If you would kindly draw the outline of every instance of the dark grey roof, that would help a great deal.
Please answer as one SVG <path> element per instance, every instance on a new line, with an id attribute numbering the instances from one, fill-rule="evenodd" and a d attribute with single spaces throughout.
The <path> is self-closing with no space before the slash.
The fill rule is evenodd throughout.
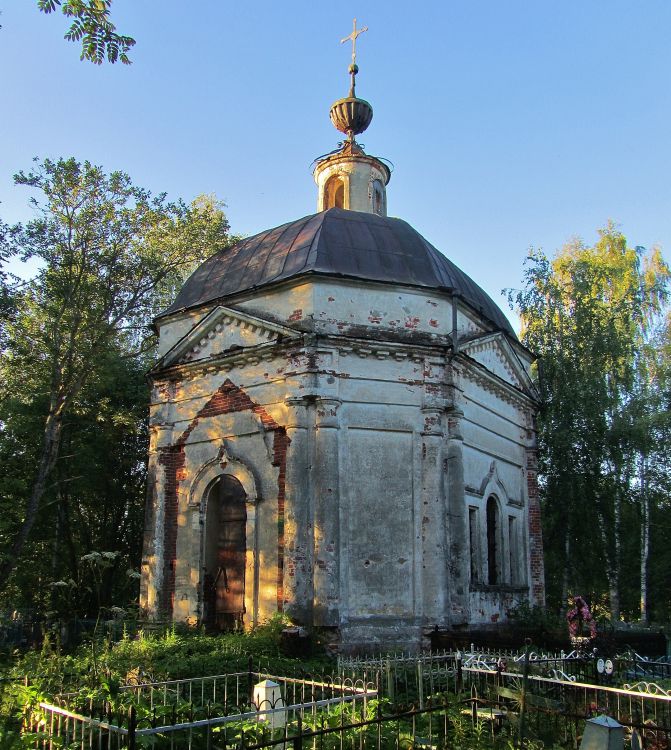
<path id="1" fill-rule="evenodd" d="M 206 260 L 185 283 L 174 302 L 162 315 L 182 309 L 191 308 L 222 298 L 309 273 L 362 279 L 436 289 L 456 294 L 497 328 L 514 337 L 514 332 L 507 318 L 490 297 L 468 276 L 438 251 L 405 221 L 367 213 L 333 208 L 263 232 L 248 238 Z"/>

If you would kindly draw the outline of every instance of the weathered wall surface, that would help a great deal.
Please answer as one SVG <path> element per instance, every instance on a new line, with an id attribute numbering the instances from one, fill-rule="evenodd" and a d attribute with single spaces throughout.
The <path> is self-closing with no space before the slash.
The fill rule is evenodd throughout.
<path id="1" fill-rule="evenodd" d="M 313 278 L 225 308 L 209 308 L 207 316 L 172 317 L 161 369 L 155 373 L 151 417 L 150 485 L 141 602 L 151 615 L 167 612 L 176 619 L 194 621 L 202 617 L 203 542 L 207 488 L 223 473 L 233 473 L 246 490 L 248 508 L 244 622 L 250 625 L 283 608 L 299 622 L 338 629 L 349 645 L 419 643 L 423 628 L 498 622 L 520 600 L 542 601 L 542 548 L 535 477 L 532 393 L 528 389 L 527 361 L 496 332 L 489 333 L 474 314 L 442 294 L 384 286 Z M 500 571 L 495 585 L 487 582 L 492 538 Z M 494 496 L 498 507 L 498 527 L 488 528 L 487 502 Z M 452 349 L 455 325 L 461 351 Z"/>

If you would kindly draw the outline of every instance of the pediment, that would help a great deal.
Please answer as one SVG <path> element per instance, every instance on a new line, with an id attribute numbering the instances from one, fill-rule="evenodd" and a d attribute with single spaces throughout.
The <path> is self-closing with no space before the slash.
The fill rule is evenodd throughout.
<path id="1" fill-rule="evenodd" d="M 492 461 L 488 471 L 482 479 L 479 486 L 466 485 L 466 488 L 469 493 L 480 498 L 487 498 L 491 495 L 495 495 L 503 504 L 513 506 L 522 507 L 524 501 L 519 497 L 513 496 L 508 490 L 499 475 L 498 466 L 496 461 Z"/>
<path id="2" fill-rule="evenodd" d="M 155 369 L 211 358 L 279 341 L 283 338 L 298 338 L 299 334 L 294 330 L 225 306 L 217 306 L 203 318 L 181 339 L 164 356 L 157 364 Z"/>
<path id="3" fill-rule="evenodd" d="M 485 368 L 491 373 L 513 386 L 526 392 L 535 393 L 535 388 L 524 364 L 507 339 L 502 333 L 496 332 L 474 338 L 460 345 L 461 351 L 466 354 Z"/>

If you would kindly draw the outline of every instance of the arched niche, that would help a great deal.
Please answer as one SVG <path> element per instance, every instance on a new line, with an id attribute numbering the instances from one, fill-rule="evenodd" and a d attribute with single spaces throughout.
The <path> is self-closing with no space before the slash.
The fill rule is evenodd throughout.
<path id="1" fill-rule="evenodd" d="M 484 544 L 485 553 L 484 557 L 483 582 L 489 585 L 503 586 L 523 584 L 525 574 L 523 568 L 524 545 L 521 536 L 525 515 L 523 503 L 511 496 L 499 476 L 497 461 L 492 461 L 490 468 L 480 485 L 484 506 L 484 527 L 481 539 Z"/>
<path id="2" fill-rule="evenodd" d="M 324 210 L 331 208 L 346 208 L 345 203 L 345 182 L 342 176 L 335 174 L 327 179 L 327 181 L 324 187 Z"/>
<path id="3" fill-rule="evenodd" d="M 256 510 L 259 498 L 256 480 L 251 470 L 246 464 L 230 455 L 223 445 L 216 457 L 205 463 L 196 473 L 189 487 L 184 489 L 187 500 L 187 507 L 192 513 L 192 521 L 187 521 L 187 526 L 197 530 L 200 535 L 198 559 L 192 559 L 190 579 L 198 586 L 199 618 L 203 622 L 207 617 L 213 627 L 249 626 L 258 623 L 258 548 L 256 524 Z M 212 601 L 207 585 L 226 585 L 223 580 L 216 581 L 219 565 L 213 565 L 212 537 L 220 532 L 213 530 L 213 524 L 220 525 L 222 515 L 212 512 L 211 503 L 217 499 L 221 502 L 221 493 L 215 495 L 215 489 L 225 487 L 233 494 L 237 508 L 233 508 L 232 529 L 236 523 L 244 523 L 244 550 L 240 550 L 244 559 L 243 607 L 236 616 L 232 611 L 230 617 L 221 616 L 218 624 L 207 610 Z"/>

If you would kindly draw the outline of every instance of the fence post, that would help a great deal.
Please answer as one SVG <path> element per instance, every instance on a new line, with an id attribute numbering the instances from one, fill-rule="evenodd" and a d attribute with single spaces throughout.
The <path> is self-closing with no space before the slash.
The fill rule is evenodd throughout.
<path id="1" fill-rule="evenodd" d="M 462 658 L 461 650 L 457 650 L 456 655 L 456 689 L 454 692 L 458 694 L 462 692 L 463 686 Z"/>
<path id="2" fill-rule="evenodd" d="M 503 659 L 499 658 L 496 664 L 496 677 L 495 681 L 496 697 L 496 706 L 500 709 L 501 702 L 501 698 L 500 689 L 502 686 L 503 681 L 502 674 L 504 667 L 505 663 Z"/>
<path id="3" fill-rule="evenodd" d="M 131 706 L 129 711 L 128 732 L 128 746 L 129 750 L 135 750 L 136 746 L 136 729 L 137 723 L 136 710 L 135 706 Z"/>
<path id="4" fill-rule="evenodd" d="M 388 696 L 392 703 L 395 702 L 395 691 L 394 680 L 392 674 L 391 660 L 387 658 L 385 666 L 387 687 L 387 692 Z"/>
<path id="5" fill-rule="evenodd" d="M 254 688 L 252 670 L 253 663 L 251 654 L 248 659 L 248 703 L 250 707 L 253 701 L 253 692 Z"/>
<path id="6" fill-rule="evenodd" d="M 417 669 L 418 689 L 419 707 L 421 711 L 424 707 L 423 682 L 423 677 L 422 662 L 420 657 L 417 662 Z"/>
<path id="7" fill-rule="evenodd" d="M 303 745 L 302 730 L 302 717 L 299 711 L 297 718 L 297 735 L 293 739 L 293 750 L 302 750 Z"/>
<path id="8" fill-rule="evenodd" d="M 526 638 L 526 642 L 524 659 L 523 676 L 522 685 L 520 695 L 520 702 L 519 729 L 517 748 L 522 748 L 524 743 L 525 727 L 526 699 L 526 695 L 528 687 L 529 677 L 529 663 L 530 639 Z"/>

